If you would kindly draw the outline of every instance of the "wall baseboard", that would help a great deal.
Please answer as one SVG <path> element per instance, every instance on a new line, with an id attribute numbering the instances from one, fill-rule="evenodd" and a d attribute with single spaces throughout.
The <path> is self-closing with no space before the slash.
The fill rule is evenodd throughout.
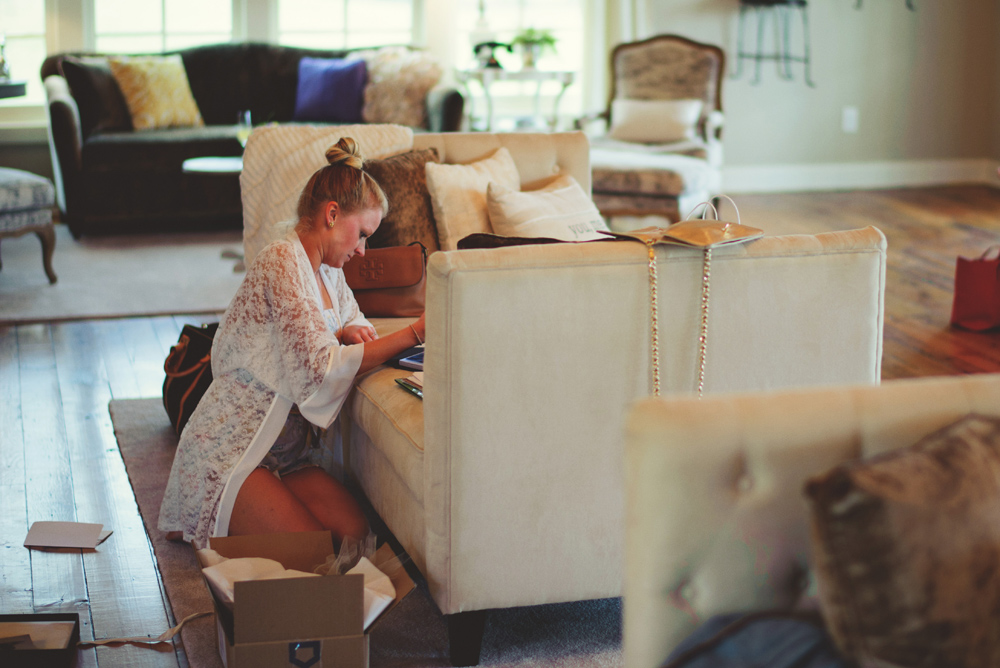
<path id="1" fill-rule="evenodd" d="M 878 162 L 737 166 L 723 167 L 723 191 L 729 193 L 750 193 L 847 190 L 860 190 L 901 187 L 915 187 L 961 183 L 977 183 L 1000 186 L 997 170 L 1000 166 L 1000 161 L 988 159 L 956 159 L 948 160 L 893 161 Z"/>

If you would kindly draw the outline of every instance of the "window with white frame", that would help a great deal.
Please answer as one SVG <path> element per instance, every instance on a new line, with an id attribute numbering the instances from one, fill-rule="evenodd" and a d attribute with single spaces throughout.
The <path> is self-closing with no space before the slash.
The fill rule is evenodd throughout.
<path id="1" fill-rule="evenodd" d="M 324 49 L 335 49 L 390 45 L 407 45 L 413 42 L 415 0 L 278 0 L 278 40 L 279 44 Z"/>
<path id="2" fill-rule="evenodd" d="M 192 46 L 230 41 L 233 33 L 233 0 L 92 0 L 94 15 L 94 46 L 96 51 L 110 53 L 148 53 L 180 49 Z"/>
<path id="3" fill-rule="evenodd" d="M 585 29 L 584 0 L 548 0 L 541 2 L 534 0 L 459 0 L 456 51 L 459 68 L 475 66 L 472 41 L 483 39 L 482 19 L 496 42 L 510 43 L 519 32 L 527 28 L 549 31 L 556 40 L 555 51 L 544 53 L 537 64 L 537 69 L 575 72 L 577 81 L 566 90 L 558 106 L 563 127 L 569 119 L 581 116 L 583 101 L 580 82 L 584 61 Z M 494 129 L 507 129 L 511 123 L 532 113 L 538 88 L 536 83 L 510 82 L 497 82 L 490 88 L 494 104 Z M 551 80 L 543 84 L 540 91 L 542 106 L 550 110 L 561 85 Z M 521 69 L 521 55 L 501 49 L 495 53 L 504 68 L 514 70 Z M 475 83 L 471 83 L 469 92 L 473 95 L 472 113 L 480 117 L 484 104 Z"/>
<path id="4" fill-rule="evenodd" d="M 26 2 L 22 0 L 0 0 L 0 37 L 4 42 L 4 54 L 12 80 L 27 82 L 27 96 L 0 100 L 2 106 L 21 106 L 29 104 L 42 104 L 44 100 L 44 92 L 39 75 L 40 66 L 46 55 L 45 7 L 43 2 Z"/>

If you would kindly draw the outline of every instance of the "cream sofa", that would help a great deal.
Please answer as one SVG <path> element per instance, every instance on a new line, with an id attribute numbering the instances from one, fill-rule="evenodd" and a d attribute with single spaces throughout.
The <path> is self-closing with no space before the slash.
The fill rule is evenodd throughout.
<path id="1" fill-rule="evenodd" d="M 624 505 L 622 432 L 627 405 L 651 393 L 649 292 L 646 248 L 637 242 L 605 242 L 437 252 L 430 256 L 427 289 L 427 345 L 424 402 L 400 390 L 393 380 L 409 372 L 381 366 L 361 379 L 341 416 L 342 443 L 332 445 L 334 461 L 352 476 L 427 580 L 432 597 L 451 623 L 453 663 L 466 666 L 477 661 L 485 609 L 620 596 L 623 587 Z M 877 383 L 880 377 L 886 242 L 879 230 L 869 229 L 812 236 L 771 237 L 714 252 L 706 392 L 719 392 L 834 383 Z M 694 389 L 702 259 L 699 250 L 658 246 L 662 380 L 664 391 L 685 392 Z M 414 147 L 436 146 L 443 162 L 468 162 L 488 155 L 501 145 L 510 149 L 526 186 L 564 170 L 589 190 L 588 144 L 584 134 L 421 134 L 413 137 Z M 410 321 L 375 321 L 382 333 L 403 327 Z"/>
<path id="2" fill-rule="evenodd" d="M 703 621 L 719 613 L 792 607 L 808 589 L 810 567 L 808 513 L 802 487 L 805 480 L 844 461 L 903 447 L 971 412 L 1000 416 L 1000 374 L 893 381 L 877 387 L 847 386 L 796 391 L 712 396 L 701 401 L 675 397 L 640 401 L 629 414 L 625 447 L 627 503 L 626 581 L 624 603 L 625 664 L 631 668 L 650 668 L 661 665 L 671 651 Z"/>

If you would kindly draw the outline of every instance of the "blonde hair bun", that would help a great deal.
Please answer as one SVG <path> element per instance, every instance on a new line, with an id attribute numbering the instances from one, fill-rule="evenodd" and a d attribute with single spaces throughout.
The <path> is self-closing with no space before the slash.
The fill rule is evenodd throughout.
<path id="1" fill-rule="evenodd" d="M 327 160 L 330 165 L 334 165 L 342 163 L 349 167 L 352 167 L 359 170 L 363 168 L 364 160 L 357 142 L 352 137 L 343 137 L 334 145 L 327 149 L 325 155 Z"/>

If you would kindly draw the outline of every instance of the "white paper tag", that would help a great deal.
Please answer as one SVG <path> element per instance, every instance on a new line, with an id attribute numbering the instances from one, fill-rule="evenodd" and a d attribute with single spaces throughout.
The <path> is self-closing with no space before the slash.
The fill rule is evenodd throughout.
<path id="1" fill-rule="evenodd" d="M 24 542 L 24 547 L 56 547 L 92 549 L 112 534 L 112 530 L 105 530 L 102 524 L 71 522 L 45 521 L 36 521 L 31 526 Z"/>

